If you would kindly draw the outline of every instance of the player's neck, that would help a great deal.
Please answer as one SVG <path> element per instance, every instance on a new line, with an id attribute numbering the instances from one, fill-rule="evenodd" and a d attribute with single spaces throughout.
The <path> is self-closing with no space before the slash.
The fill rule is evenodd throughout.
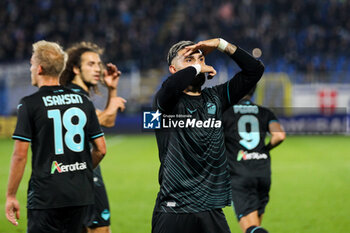
<path id="1" fill-rule="evenodd" d="M 38 85 L 37 85 L 39 88 L 43 86 L 58 86 L 60 85 L 59 80 L 59 78 L 58 77 L 48 76 L 40 76 L 38 80 Z"/>
<path id="2" fill-rule="evenodd" d="M 183 92 L 188 95 L 193 96 L 197 96 L 201 95 L 201 86 L 193 86 L 191 85 L 187 87 Z"/>
<path id="3" fill-rule="evenodd" d="M 89 88 L 79 76 L 75 76 L 73 80 L 72 79 L 72 83 L 77 85 L 81 87 L 81 88 L 87 92 L 89 92 Z"/>
<path id="4" fill-rule="evenodd" d="M 251 96 L 247 95 L 243 97 L 242 100 L 249 101 L 251 101 Z"/>
<path id="5" fill-rule="evenodd" d="M 196 92 L 188 91 L 184 90 L 183 92 L 188 95 L 193 96 L 197 96 L 201 95 L 201 92 Z"/>

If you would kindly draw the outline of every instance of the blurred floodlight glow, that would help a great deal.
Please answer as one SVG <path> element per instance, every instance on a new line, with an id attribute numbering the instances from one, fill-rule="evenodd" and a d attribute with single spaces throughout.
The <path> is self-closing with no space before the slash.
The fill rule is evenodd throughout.
<path id="1" fill-rule="evenodd" d="M 261 57 L 262 53 L 262 52 L 260 48 L 254 48 L 252 51 L 252 55 L 256 58 L 257 58 Z"/>

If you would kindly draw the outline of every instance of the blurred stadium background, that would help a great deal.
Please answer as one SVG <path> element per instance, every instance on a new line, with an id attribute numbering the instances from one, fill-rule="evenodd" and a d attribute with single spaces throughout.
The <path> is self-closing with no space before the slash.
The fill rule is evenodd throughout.
<path id="1" fill-rule="evenodd" d="M 347 220 L 344 210 L 348 213 L 350 191 L 347 183 L 350 177 L 350 150 L 346 143 L 349 139 L 350 75 L 350 0 L 258 0 L 239 0 L 235 1 L 213 0 L 194 1 L 172 0 L 104 0 L 1 0 L 0 6 L 0 130 L 2 157 L 0 207 L 3 206 L 12 146 L 12 141 L 8 139 L 12 134 L 16 120 L 16 107 L 20 98 L 35 91 L 30 85 L 29 61 L 33 42 L 43 39 L 58 42 L 65 48 L 82 40 L 94 42 L 105 48 L 103 61 L 115 63 L 123 73 L 117 93 L 128 100 L 126 111 L 118 115 L 116 126 L 107 130 L 110 152 L 103 164 L 105 177 L 111 201 L 112 210 L 115 214 L 112 221 L 114 232 L 149 232 L 151 214 L 157 190 L 157 173 L 158 169 L 157 150 L 154 138 L 142 131 L 142 111 L 150 106 L 153 95 L 161 83 L 168 75 L 166 55 L 171 45 L 180 40 L 198 41 L 217 37 L 221 37 L 240 46 L 261 59 L 267 68 L 257 90 L 255 102 L 274 109 L 289 135 L 299 135 L 288 138 L 282 146 L 271 153 L 277 155 L 273 167 L 276 181 L 273 185 L 272 198 L 278 196 L 268 209 L 266 224 L 277 232 L 349 232 L 350 228 L 344 224 Z M 217 51 L 207 57 L 207 63 L 212 64 L 218 71 L 217 78 L 207 82 L 208 86 L 224 82 L 233 76 L 239 69 L 231 61 Z M 25 227 L 15 230 L 9 226 L 4 217 L 0 217 L 0 232 L 24 232 Z M 92 96 L 97 107 L 103 108 L 106 90 L 102 87 L 102 96 Z M 24 214 L 26 182 L 22 182 L 22 214 Z M 127 211 L 126 204 L 132 214 L 123 216 L 121 209 Z M 329 178 L 330 188 L 320 189 Z M 291 231 L 285 230 L 289 223 L 294 225 Z M 236 223 L 230 212 L 230 224 Z M 325 202 L 329 204 L 330 212 L 326 212 Z M 328 135 L 324 136 L 304 136 L 309 134 Z M 238 227 L 234 224 L 233 232 L 238 232 Z M 141 149 L 137 151 L 134 144 L 139 145 Z M 133 228 L 139 220 L 140 227 Z M 328 195 L 322 192 L 334 190 Z M 129 137 L 125 134 L 138 134 Z M 308 156 L 305 162 L 302 156 Z M 286 220 L 292 217 L 295 221 Z M 145 177 L 146 181 L 137 177 Z"/>

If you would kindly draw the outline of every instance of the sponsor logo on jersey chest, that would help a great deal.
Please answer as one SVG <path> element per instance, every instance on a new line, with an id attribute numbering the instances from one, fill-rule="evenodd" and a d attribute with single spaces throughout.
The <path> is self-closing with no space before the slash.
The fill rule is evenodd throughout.
<path id="1" fill-rule="evenodd" d="M 240 150 L 237 155 L 237 161 L 241 161 L 242 159 L 245 160 L 255 160 L 268 159 L 268 157 L 265 153 L 259 154 L 261 153 L 253 152 L 249 153 L 245 151 L 241 150 Z"/>
<path id="2" fill-rule="evenodd" d="M 57 170 L 57 173 L 63 173 L 70 172 L 79 171 L 87 169 L 87 165 L 86 162 L 81 163 L 77 162 L 73 164 L 64 165 L 61 163 L 56 162 L 58 161 L 53 161 L 52 163 L 51 170 L 51 174 L 55 174 Z"/>

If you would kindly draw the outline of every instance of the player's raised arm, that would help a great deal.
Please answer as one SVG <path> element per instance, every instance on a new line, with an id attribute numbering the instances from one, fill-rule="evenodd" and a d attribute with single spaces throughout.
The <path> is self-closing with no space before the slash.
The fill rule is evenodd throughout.
<path id="1" fill-rule="evenodd" d="M 117 93 L 117 89 L 121 73 L 116 66 L 110 63 L 108 64 L 107 65 L 107 69 L 103 71 L 104 78 L 104 82 L 108 89 L 108 96 L 106 106 L 104 110 L 96 110 L 96 112 L 100 125 L 106 127 L 112 127 L 115 125 L 115 121 L 117 116 L 118 110 L 124 111 L 125 107 L 126 100 L 123 98 L 118 96 Z"/>
<path id="2" fill-rule="evenodd" d="M 159 108 L 160 110 L 165 112 L 171 110 L 175 106 L 177 102 L 179 97 L 186 88 L 192 83 L 196 76 L 197 72 L 195 67 L 191 66 L 177 72 L 173 74 L 164 81 L 160 89 L 157 93 L 155 99 L 155 108 Z"/>
<path id="3" fill-rule="evenodd" d="M 216 73 L 215 69 L 211 66 L 206 65 L 204 61 L 205 60 L 204 55 L 201 51 L 197 50 L 187 54 L 189 50 L 185 47 L 195 44 L 190 41 L 181 41 L 170 48 L 167 59 L 171 75 L 163 82 L 161 87 L 155 96 L 154 103 L 154 107 L 159 109 L 164 112 L 171 111 L 178 101 L 183 92 L 191 92 L 194 94 L 200 93 L 200 86 L 204 83 L 205 79 L 204 73 L 208 73 L 209 76 L 214 76 Z"/>
<path id="4" fill-rule="evenodd" d="M 16 194 L 24 172 L 27 160 L 27 154 L 30 142 L 23 141 L 19 140 L 15 140 L 14 150 L 11 161 L 9 178 L 6 196 L 6 203 L 5 207 L 6 215 L 7 219 L 14 225 L 18 225 L 17 219 L 21 218 L 20 217 L 20 207 L 18 202 L 16 198 Z"/>
<path id="5" fill-rule="evenodd" d="M 256 59 L 249 54 L 244 50 L 229 43 L 228 43 L 223 51 L 231 57 L 237 64 L 242 70 L 238 73 L 229 81 L 227 85 L 228 85 L 226 89 L 228 93 L 227 94 L 229 98 L 229 104 L 232 105 L 236 103 L 247 94 L 247 92 L 253 88 L 255 84 L 259 81 L 263 74 L 264 70 L 264 66 L 262 62 Z"/>
<path id="6" fill-rule="evenodd" d="M 186 51 L 185 56 L 197 50 L 204 51 L 202 53 L 206 55 L 216 49 L 225 53 L 233 59 L 242 70 L 235 75 L 226 85 L 228 85 L 221 89 L 225 92 L 223 96 L 227 96 L 229 106 L 238 102 L 248 91 L 252 89 L 255 84 L 259 81 L 263 74 L 264 70 L 264 66 L 262 62 L 256 59 L 249 54 L 245 51 L 237 46 L 230 43 L 220 38 L 217 38 L 199 42 L 197 44 L 187 47 L 188 50 Z"/>

